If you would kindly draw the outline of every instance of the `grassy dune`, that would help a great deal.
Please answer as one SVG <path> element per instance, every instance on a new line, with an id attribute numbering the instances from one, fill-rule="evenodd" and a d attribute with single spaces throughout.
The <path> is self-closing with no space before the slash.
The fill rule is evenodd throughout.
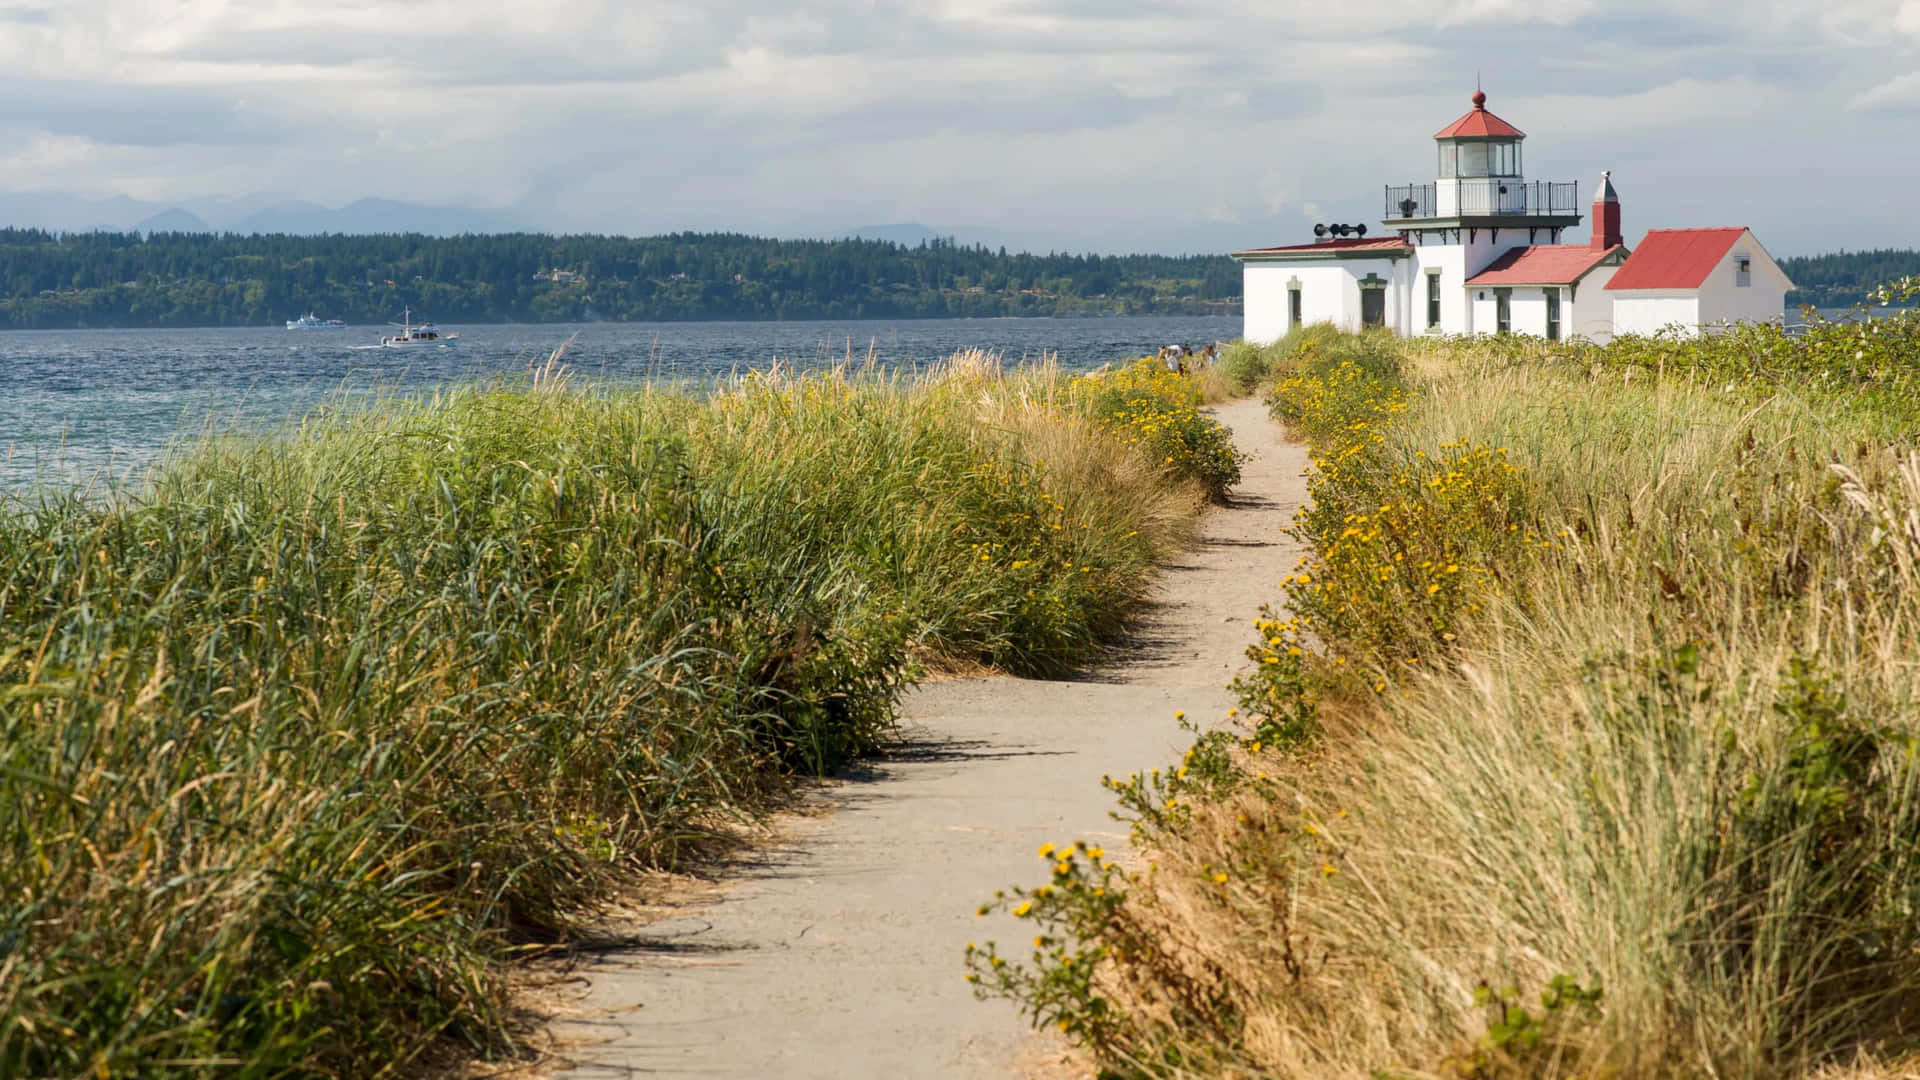
<path id="1" fill-rule="evenodd" d="M 1050 881 L 1010 900 L 1040 934 L 1030 963 L 976 953 L 975 979 L 1073 1034 L 1102 1065 L 1122 1075 L 1593 1077 L 1908 1075 L 1920 1030 L 1920 452 L 1920 322 L 1826 326 L 1799 340 L 1757 330 L 1697 343 L 1636 339 L 1601 348 L 1515 340 L 1410 344 L 1309 330 L 1252 361 L 1272 368 L 1274 410 L 1315 446 L 1314 501 L 1295 525 L 1312 554 L 1283 585 L 1286 610 L 1263 617 L 1241 689 L 1244 728 L 1201 737 L 1182 764 L 1114 784 L 1135 822 L 1145 865 L 1117 869 L 1085 847 L 1049 851 Z"/>
<path id="2" fill-rule="evenodd" d="M 1045 369 L 1003 373 L 992 358 L 970 354 L 916 381 L 857 374 L 743 378 L 709 397 L 538 380 L 315 415 L 284 438 L 209 440 L 158 471 L 148 487 L 103 506 L 64 496 L 7 505 L 0 521 L 0 1075 L 368 1075 L 417 1072 L 425 1055 L 510 1053 L 514 1042 L 502 965 L 519 948 L 561 934 L 636 867 L 674 867 L 779 800 L 795 776 L 823 771 L 875 746 L 890 726 L 897 691 L 928 664 L 1052 672 L 1087 659 L 1138 604 L 1155 561 L 1183 541 L 1199 504 L 1237 474 L 1224 433 L 1197 413 L 1198 389 L 1149 366 L 1078 379 Z"/>

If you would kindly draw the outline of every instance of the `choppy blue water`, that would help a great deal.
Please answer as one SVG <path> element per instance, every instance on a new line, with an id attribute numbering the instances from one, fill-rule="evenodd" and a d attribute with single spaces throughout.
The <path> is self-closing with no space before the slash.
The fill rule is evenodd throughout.
<path id="1" fill-rule="evenodd" d="M 0 490 L 19 492 L 37 485 L 72 485 L 107 476 L 136 477 L 174 444 L 209 427 L 271 427 L 296 418 L 323 401 L 389 392 L 429 391 L 441 385 L 524 373 L 573 336 L 563 362 L 574 372 L 604 382 L 662 379 L 701 381 L 778 362 L 807 370 L 869 355 L 891 369 L 923 368 L 962 348 L 998 350 L 1010 363 L 1056 353 L 1063 367 L 1081 371 L 1178 341 L 1195 345 L 1239 336 L 1239 317 L 1141 317 L 1137 318 L 634 324 L 442 326 L 462 336 L 451 348 L 385 349 L 374 347 L 384 327 L 353 327 L 339 331 L 232 329 L 0 332 Z"/>

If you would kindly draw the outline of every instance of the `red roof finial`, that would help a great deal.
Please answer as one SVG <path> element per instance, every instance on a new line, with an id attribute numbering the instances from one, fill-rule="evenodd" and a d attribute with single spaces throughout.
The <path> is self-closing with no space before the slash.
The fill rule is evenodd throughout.
<path id="1" fill-rule="evenodd" d="M 1484 110 L 1487 98 L 1485 94 L 1482 90 L 1476 90 L 1471 99 L 1476 110 Z"/>

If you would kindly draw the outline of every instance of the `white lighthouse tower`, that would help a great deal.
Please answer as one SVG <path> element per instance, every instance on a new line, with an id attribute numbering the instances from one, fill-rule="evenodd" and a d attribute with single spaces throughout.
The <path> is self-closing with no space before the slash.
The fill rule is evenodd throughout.
<path id="1" fill-rule="evenodd" d="M 1422 308 L 1409 323 L 1414 329 L 1472 333 L 1476 328 L 1465 284 L 1511 248 L 1558 243 L 1563 231 L 1580 224 L 1578 183 L 1526 181 L 1523 166 L 1524 132 L 1487 110 L 1485 92 L 1475 91 L 1471 110 L 1434 135 L 1438 151 L 1437 179 L 1432 183 L 1387 187 L 1384 224 L 1414 246 L 1414 282 Z"/>
<path id="2" fill-rule="evenodd" d="M 1435 181 L 1385 188 L 1384 233 L 1369 237 L 1365 224 L 1316 224 L 1315 242 L 1235 251 L 1243 267 L 1244 336 L 1265 343 L 1307 324 L 1326 323 L 1345 329 L 1384 328 L 1399 334 L 1530 334 L 1552 340 L 1577 337 L 1606 342 L 1617 329 L 1646 333 L 1672 326 L 1685 329 L 1779 318 L 1790 282 L 1747 229 L 1656 230 L 1633 252 L 1624 245 L 1620 200 L 1606 172 L 1594 195 L 1592 240 L 1563 245 L 1561 235 L 1581 222 L 1577 183 L 1527 181 L 1521 156 L 1525 133 L 1486 110 L 1486 94 L 1475 91 L 1471 110 L 1435 134 L 1438 164 Z"/>

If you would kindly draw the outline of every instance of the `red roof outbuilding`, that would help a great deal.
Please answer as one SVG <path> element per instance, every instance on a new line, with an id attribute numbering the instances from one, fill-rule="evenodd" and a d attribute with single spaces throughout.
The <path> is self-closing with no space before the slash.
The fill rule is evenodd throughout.
<path id="1" fill-rule="evenodd" d="M 1647 289 L 1693 289 L 1703 285 L 1713 270 L 1748 230 L 1743 227 L 1651 230 L 1605 287 L 1608 291 Z"/>
<path id="2" fill-rule="evenodd" d="M 1477 90 L 1473 97 L 1474 109 L 1435 134 L 1434 139 L 1465 138 L 1525 138 L 1523 132 L 1485 109 L 1486 94 Z"/>
<path id="3" fill-rule="evenodd" d="M 1543 285 L 1566 285 L 1575 283 L 1604 261 L 1626 250 L 1622 245 L 1598 251 L 1585 244 L 1575 245 L 1540 245 L 1517 248 L 1505 252 L 1466 283 L 1471 286 Z"/>

